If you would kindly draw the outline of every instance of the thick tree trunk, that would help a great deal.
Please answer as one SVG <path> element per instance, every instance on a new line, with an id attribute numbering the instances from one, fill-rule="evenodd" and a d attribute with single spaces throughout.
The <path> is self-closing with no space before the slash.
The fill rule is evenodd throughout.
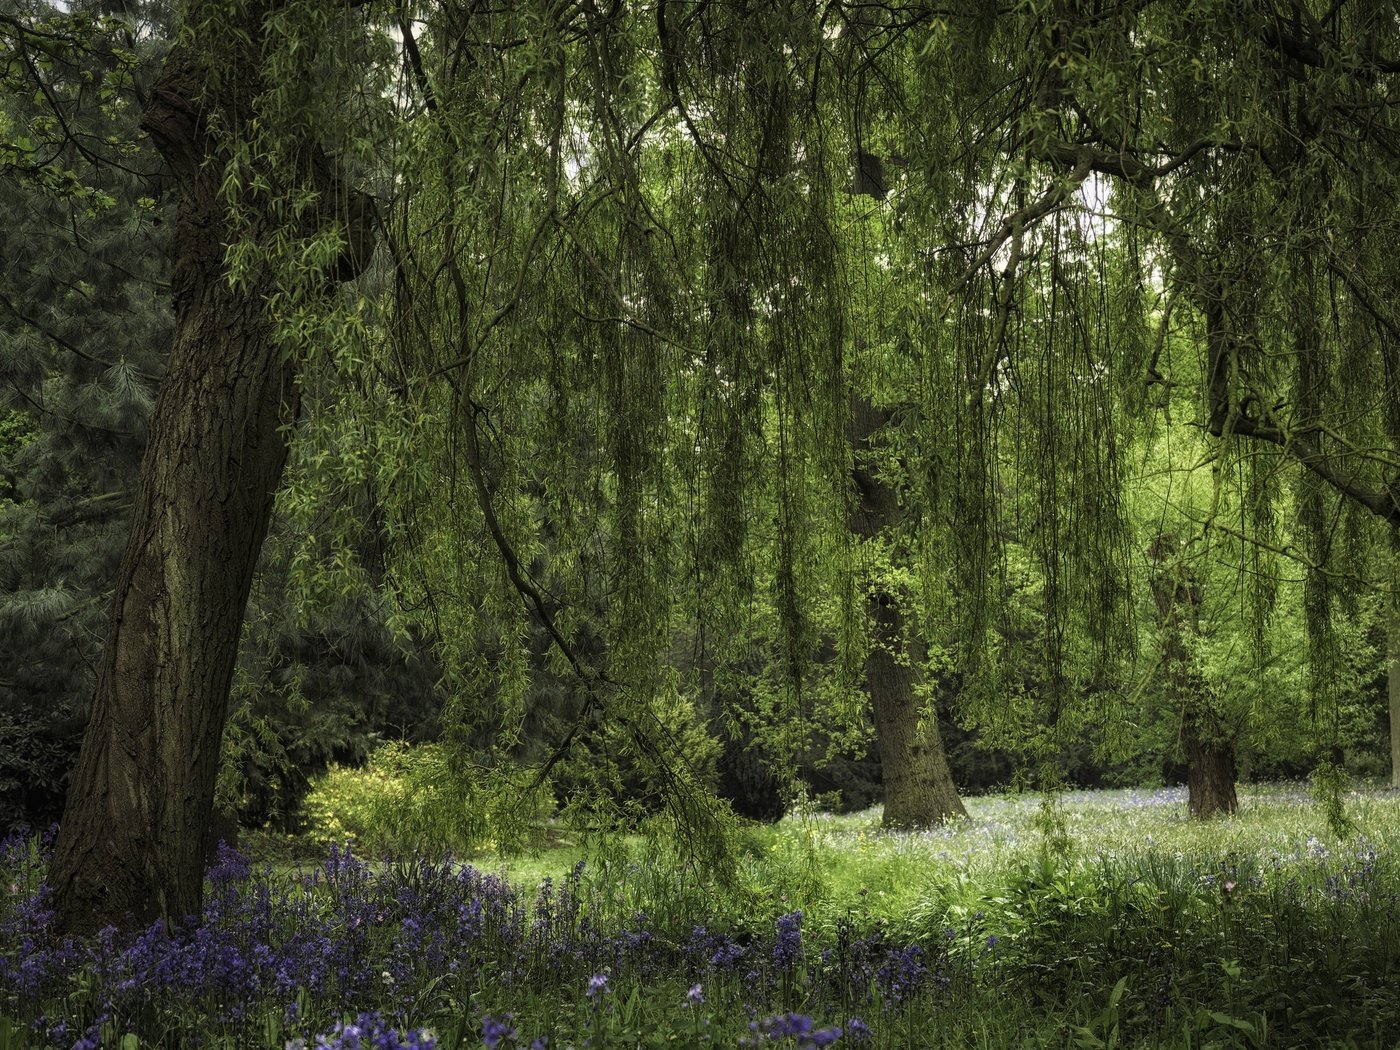
<path id="1" fill-rule="evenodd" d="M 288 452 L 286 428 L 298 411 L 295 367 L 276 342 L 264 302 L 274 283 L 267 272 L 234 289 L 225 275 L 225 245 L 234 240 L 220 188 L 224 167 L 205 122 L 216 113 L 230 130 L 243 127 L 260 84 L 253 59 L 237 63 L 241 75 L 224 78 L 224 96 L 208 88 L 199 44 L 173 49 L 143 119 L 180 185 L 182 195 L 172 251 L 176 334 L 151 426 L 92 711 L 60 826 L 50 873 L 60 931 L 87 933 L 109 924 L 125 927 L 177 922 L 200 911 L 206 844 L 229 691 L 250 586 Z M 308 169 L 326 168 L 313 147 L 307 147 Z M 327 222 L 335 216 L 313 215 L 307 222 Z M 346 194 L 330 192 L 326 200 L 347 200 Z M 327 191 L 340 189 L 325 175 Z"/>
<path id="2" fill-rule="evenodd" d="M 894 828 L 931 827 L 966 812 L 951 778 L 933 704 L 920 703 L 919 691 L 924 644 L 907 628 L 898 596 L 876 587 L 868 600 L 872 637 L 865 666 L 885 791 L 883 825 Z M 894 486 L 877 475 L 868 454 L 879 444 L 879 430 L 889 422 L 889 415 L 858 399 L 853 401 L 851 435 L 856 454 L 855 478 L 859 501 L 852 514 L 851 529 L 865 540 L 874 540 L 899 523 L 901 512 Z"/>
<path id="3" fill-rule="evenodd" d="M 920 646 L 907 644 L 903 616 L 897 604 L 888 595 L 878 594 L 870 599 L 873 629 L 872 646 L 865 665 L 878 749 L 881 760 L 885 798 L 882 824 L 891 828 L 917 828 L 937 825 L 952 817 L 967 815 L 955 786 L 947 762 L 932 701 L 926 705 L 918 701 Z"/>
<path id="4" fill-rule="evenodd" d="M 1198 632 L 1202 594 L 1192 570 L 1180 560 L 1181 541 L 1175 536 L 1165 532 L 1155 538 L 1147 554 L 1157 568 L 1151 584 L 1162 635 L 1163 661 L 1169 699 L 1181 710 L 1180 740 L 1187 761 L 1188 811 L 1193 818 L 1205 820 L 1222 813 L 1234 813 L 1237 808 L 1236 780 L 1237 774 L 1233 742 L 1218 723 L 1211 706 L 1210 690 L 1192 664 L 1190 638 Z"/>
<path id="5" fill-rule="evenodd" d="M 1203 820 L 1222 814 L 1234 814 L 1238 807 L 1236 788 L 1237 771 L 1233 747 L 1227 742 L 1214 741 L 1196 725 L 1196 720 L 1189 716 L 1183 721 L 1182 742 L 1187 759 L 1188 809 L 1191 817 Z"/>

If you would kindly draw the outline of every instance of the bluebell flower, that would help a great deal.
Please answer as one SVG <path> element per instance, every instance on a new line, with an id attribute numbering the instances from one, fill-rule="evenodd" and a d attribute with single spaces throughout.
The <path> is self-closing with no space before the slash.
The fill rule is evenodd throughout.
<path id="1" fill-rule="evenodd" d="M 786 1013 L 766 1018 L 758 1027 L 774 1039 L 789 1037 L 801 1038 L 810 1034 L 813 1028 L 813 1019 L 809 1016 L 796 1013 Z"/>
<path id="2" fill-rule="evenodd" d="M 587 997 L 595 1002 L 609 990 L 609 976 L 605 973 L 597 973 L 590 978 L 586 992 Z"/>
<path id="3" fill-rule="evenodd" d="M 385 1025 L 377 1011 L 362 1013 L 352 1022 L 338 1023 L 330 1032 L 317 1036 L 314 1045 L 317 1050 L 435 1050 L 436 1039 L 426 1032 L 400 1032 Z"/>
<path id="4" fill-rule="evenodd" d="M 735 969 L 738 962 L 743 956 L 745 951 L 743 946 L 727 938 L 723 938 L 721 943 L 714 951 L 710 958 L 710 964 L 717 969 L 728 971 Z"/>
<path id="5" fill-rule="evenodd" d="M 703 926 L 696 926 L 682 950 L 693 966 L 706 965 L 712 969 L 727 971 L 732 971 L 744 954 L 744 948 L 723 934 L 712 934 Z"/>
<path id="6" fill-rule="evenodd" d="M 795 911 L 777 918 L 777 931 L 773 951 L 774 960 L 781 967 L 791 967 L 802 955 L 802 940 L 800 928 L 802 911 Z"/>
<path id="7" fill-rule="evenodd" d="M 484 1046 L 489 1050 L 495 1050 L 503 1040 L 512 1039 L 515 1035 L 515 1028 L 509 1023 L 514 1016 L 508 1013 L 498 1018 L 487 1014 L 482 1019 L 482 1038 Z"/>
<path id="8" fill-rule="evenodd" d="M 232 883 L 240 883 L 250 878 L 252 870 L 250 859 L 220 839 L 218 844 L 214 863 L 208 870 L 206 877 L 214 887 L 226 886 Z"/>
<path id="9" fill-rule="evenodd" d="M 916 990 L 926 974 L 922 949 L 915 944 L 900 951 L 890 949 L 885 960 L 876 973 L 876 983 L 886 1000 L 895 1003 L 903 1002 Z"/>

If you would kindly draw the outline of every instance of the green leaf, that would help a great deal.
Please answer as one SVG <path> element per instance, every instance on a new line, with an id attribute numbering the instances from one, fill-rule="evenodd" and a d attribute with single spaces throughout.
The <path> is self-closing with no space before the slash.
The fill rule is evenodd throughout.
<path id="1" fill-rule="evenodd" d="M 1256 1031 L 1254 1023 L 1217 1011 L 1210 1011 L 1209 1015 L 1217 1024 L 1227 1026 L 1253 1035 Z"/>

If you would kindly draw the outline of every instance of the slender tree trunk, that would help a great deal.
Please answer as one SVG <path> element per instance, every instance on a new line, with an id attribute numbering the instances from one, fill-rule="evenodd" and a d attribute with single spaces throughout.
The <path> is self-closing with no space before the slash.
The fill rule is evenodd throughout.
<path id="1" fill-rule="evenodd" d="M 875 587 L 868 602 L 872 636 L 865 667 L 883 776 L 885 796 L 883 823 L 886 827 L 915 828 L 932 826 L 966 813 L 949 771 L 933 704 L 920 703 L 919 690 L 925 646 L 907 627 L 899 596 Z M 867 456 L 880 442 L 879 432 L 890 416 L 860 399 L 853 401 L 851 435 L 857 458 L 855 474 L 859 500 L 850 520 L 853 531 L 866 540 L 875 539 L 899 523 L 901 512 L 894 486 L 877 475 Z"/>
<path id="2" fill-rule="evenodd" d="M 238 72 L 214 89 L 198 42 L 173 48 L 142 120 L 177 178 L 182 195 L 172 250 L 176 334 L 152 422 L 90 720 L 71 784 L 50 870 L 60 931 L 87 933 L 109 924 L 130 929 L 159 919 L 169 924 L 200 912 L 205 848 L 230 687 L 246 603 L 288 451 L 286 429 L 299 408 L 295 367 L 276 342 L 264 302 L 274 285 L 271 273 L 257 273 L 236 290 L 226 278 L 224 246 L 235 239 L 220 188 L 224 165 L 206 123 L 216 113 L 229 130 L 243 127 L 260 86 L 255 58 L 232 56 Z M 348 201 L 312 145 L 305 161 L 325 181 L 326 201 Z M 262 20 L 254 16 L 247 53 L 254 56 Z M 319 214 L 306 219 L 312 223 L 347 217 Z"/>

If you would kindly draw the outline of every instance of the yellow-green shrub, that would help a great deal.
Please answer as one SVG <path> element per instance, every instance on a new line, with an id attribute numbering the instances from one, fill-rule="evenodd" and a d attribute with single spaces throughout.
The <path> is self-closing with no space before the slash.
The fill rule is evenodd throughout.
<path id="1" fill-rule="evenodd" d="M 389 741 L 377 748 L 363 768 L 333 766 L 313 782 L 304 804 L 311 836 L 322 841 L 353 841 L 362 851 L 411 850 L 470 852 L 495 845 L 487 815 L 490 810 L 466 768 L 453 760 L 448 748 L 439 744 L 412 745 Z"/>

